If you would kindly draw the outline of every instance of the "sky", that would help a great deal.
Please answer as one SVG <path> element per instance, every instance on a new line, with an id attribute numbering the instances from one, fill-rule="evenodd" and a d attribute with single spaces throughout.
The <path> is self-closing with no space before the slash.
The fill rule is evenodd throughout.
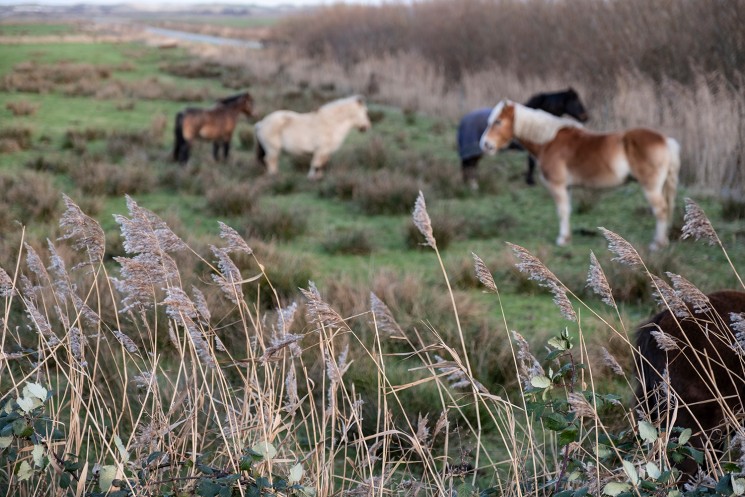
<path id="1" fill-rule="evenodd" d="M 62 5 L 85 4 L 102 5 L 123 4 L 136 4 L 141 3 L 150 5 L 157 4 L 173 5 L 196 4 L 208 4 L 215 3 L 224 4 L 257 5 L 266 6 L 287 5 L 287 4 L 300 6 L 307 5 L 329 4 L 342 3 L 367 4 L 380 4 L 382 0 L 345 0 L 341 2 L 338 0 L 217 0 L 213 1 L 205 0 L 101 0 L 0 0 L 0 6 L 5 5 L 31 4 L 50 5 Z"/>

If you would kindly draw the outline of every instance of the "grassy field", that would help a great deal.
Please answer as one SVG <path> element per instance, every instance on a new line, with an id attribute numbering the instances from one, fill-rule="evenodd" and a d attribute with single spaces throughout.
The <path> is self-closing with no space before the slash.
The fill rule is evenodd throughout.
<path id="1" fill-rule="evenodd" d="M 435 354 L 466 363 L 468 376 L 498 396 L 519 393 L 509 332 L 518 330 L 536 350 L 567 328 L 583 360 L 600 370 L 599 347 L 607 347 L 630 369 L 631 353 L 620 337 L 655 310 L 648 273 L 616 263 L 598 226 L 617 232 L 637 248 L 651 273 L 663 277 L 669 272 L 682 275 L 704 291 L 739 287 L 738 273 L 745 265 L 745 222 L 725 210 L 719 199 L 700 195 L 694 185 L 681 185 L 670 247 L 657 253 L 646 252 L 655 224 L 640 190 L 633 182 L 611 191 L 574 191 L 571 246 L 554 246 L 558 225 L 552 202 L 544 188 L 524 185 L 525 154 L 506 152 L 480 162 L 481 191 L 473 193 L 462 185 L 455 143 L 455 122 L 372 101 L 369 106 L 374 127 L 366 134 L 353 133 L 334 157 L 322 182 L 307 181 L 307 161 L 283 157 L 278 178 L 266 178 L 254 162 L 252 122 L 240 122 L 227 163 L 214 163 L 210 144 L 199 144 L 185 168 L 171 161 L 173 115 L 187 105 L 206 106 L 214 99 L 247 89 L 255 97 L 257 118 L 280 107 L 306 111 L 340 95 L 335 87 L 275 81 L 252 74 L 248 69 L 196 59 L 183 49 L 161 49 L 138 44 L 26 44 L 0 46 L 0 225 L 0 266 L 11 278 L 30 267 L 35 283 L 45 283 L 28 259 L 29 247 L 52 265 L 49 239 L 71 266 L 80 257 L 61 240 L 64 193 L 104 229 L 106 254 L 92 284 L 86 275 L 72 278 L 106 322 L 104 329 L 122 331 L 151 352 L 137 357 L 115 349 L 112 364 L 101 364 L 89 375 L 82 367 L 63 374 L 51 365 L 37 370 L 32 360 L 0 360 L 2 393 L 20 391 L 27 380 L 45 383 L 69 400 L 78 381 L 92 392 L 83 426 L 105 426 L 101 433 L 120 436 L 134 457 L 134 431 L 142 428 L 138 412 L 167 424 L 183 422 L 194 430 L 179 433 L 170 448 L 139 447 L 141 458 L 163 451 L 188 459 L 203 424 L 213 429 L 212 417 L 230 420 L 232 383 L 246 384 L 244 408 L 279 421 L 289 363 L 307 382 L 299 388 L 321 404 L 283 422 L 303 427 L 283 450 L 283 462 L 303 460 L 319 493 L 360 487 L 379 473 L 357 445 L 335 445 L 331 424 L 357 419 L 360 438 L 406 424 L 416 432 L 417 415 L 427 416 L 433 424 L 442 411 L 458 411 L 449 437 L 429 447 L 440 452 L 430 467 L 421 453 L 394 437 L 389 448 L 417 460 L 412 469 L 394 468 L 442 491 L 434 466 L 469 489 L 502 488 L 504 482 L 526 470 L 499 461 L 522 445 L 505 437 L 511 419 L 495 399 L 478 398 L 475 409 L 467 395 L 449 397 L 444 374 L 433 367 Z M 125 292 L 115 291 L 102 274 L 126 280 L 121 259 L 131 257 L 118 216 L 135 218 L 139 211 L 125 198 L 158 215 L 192 250 L 176 257 L 182 288 L 200 287 L 213 310 L 210 332 L 227 344 L 226 369 L 215 377 L 201 370 L 186 341 L 169 341 L 166 315 L 176 321 L 159 292 L 173 283 L 152 287 L 157 305 L 152 314 L 120 313 Z M 294 301 L 309 314 L 296 320 L 291 332 L 305 337 L 306 362 L 258 363 L 257 339 L 266 353 L 277 309 L 291 308 Z M 232 305 L 212 278 L 220 259 L 211 246 L 224 246 L 218 221 L 235 229 L 254 251 L 234 257 L 242 278 L 262 277 L 243 284 L 244 302 Z M 563 320 L 550 292 L 520 273 L 507 242 L 525 247 L 548 267 L 568 289 L 581 314 L 577 324 Z M 4 354 L 26 353 L 50 339 L 23 327 L 23 306 L 7 293 L 3 331 Z M 692 197 L 709 216 L 726 250 L 679 239 L 684 197 Z M 255 448 L 267 426 L 256 418 L 243 433 L 217 436 L 234 437 L 223 449 L 209 448 L 225 460 L 235 462 L 242 446 Z M 617 308 L 605 307 L 586 285 L 591 252 L 596 255 L 607 276 Z M 181 419 L 169 406 L 188 374 L 189 403 L 206 396 L 213 399 L 203 414 Z M 313 283 L 320 299 L 349 321 L 319 330 L 307 303 Z M 424 196 L 439 250 L 428 248 L 410 217 L 420 190 Z M 381 338 L 379 315 L 370 312 L 372 291 L 383 301 L 407 337 Z M 72 425 L 80 440 L 64 447 L 75 454 L 104 454 L 110 466 L 122 462 L 107 444 L 87 439 Z M 136 373 L 159 372 L 164 392 L 144 394 L 128 384 Z M 495 298 L 474 275 L 473 254 L 478 254 L 492 273 L 500 294 Z M 259 384 L 270 387 L 276 406 L 254 405 L 247 392 Z M 344 415 L 325 417 L 331 391 L 336 386 L 343 389 Z M 629 402 L 629 385 L 598 373 L 597 380 Z M 55 33 L 63 27 L 2 26 L 2 33 Z M 107 400 L 126 398 L 132 403 L 121 417 L 107 411 Z M 61 420 L 79 405 L 64 399 L 51 410 Z M 461 463 L 479 467 L 478 477 L 443 469 Z M 321 440 L 328 450 L 311 461 L 301 456 Z M 271 474 L 271 457 L 256 455 L 256 464 L 268 464 L 252 475 Z M 345 380 L 343 387 L 330 375 L 329 356 Z M 355 418 L 357 396 L 365 400 L 364 415 Z M 51 315 L 55 301 L 40 298 Z M 68 361 L 81 360 L 70 345 Z M 87 361 L 99 357 L 91 345 Z M 519 420 L 514 434 L 528 430 Z M 171 468 L 174 480 L 185 475 Z"/>

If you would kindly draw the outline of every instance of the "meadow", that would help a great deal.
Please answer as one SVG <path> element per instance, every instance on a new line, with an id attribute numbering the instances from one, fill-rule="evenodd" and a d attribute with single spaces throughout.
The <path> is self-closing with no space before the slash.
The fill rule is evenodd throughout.
<path id="1" fill-rule="evenodd" d="M 563 491 L 570 495 L 673 490 L 668 457 L 689 450 L 679 438 L 660 448 L 656 437 L 635 438 L 630 386 L 634 377 L 629 339 L 636 325 L 656 310 L 654 276 L 682 275 L 703 291 L 742 287 L 738 270 L 745 262 L 745 224 L 737 203 L 690 179 L 681 184 L 669 249 L 647 252 L 655 222 L 636 183 L 607 191 L 574 191 L 572 245 L 555 247 L 557 224 L 553 203 L 543 188 L 524 185 L 525 154 L 509 151 L 481 161 L 478 193 L 462 185 L 455 143 L 456 110 L 430 111 L 424 100 L 402 102 L 389 83 L 368 98 L 372 130 L 353 134 L 333 158 L 322 182 L 307 181 L 307 161 L 282 157 L 279 176 L 268 179 L 254 162 L 252 123 L 274 109 L 310 110 L 331 99 L 366 90 L 370 73 L 325 60 L 314 72 L 307 56 L 288 50 L 277 53 L 135 43 L 40 43 L 0 44 L 0 294 L 3 298 L 0 437 L 0 487 L 9 495 L 285 495 L 427 495 L 431 494 L 534 495 Z M 200 144 L 184 168 L 171 160 L 174 114 L 186 106 L 208 106 L 216 98 L 247 90 L 255 98 L 257 116 L 239 123 L 228 162 L 213 162 L 210 144 Z M 684 223 L 684 197 L 704 210 L 718 234 L 719 246 L 679 239 Z M 566 320 L 545 280 L 525 272 L 523 247 L 546 265 L 577 309 L 576 321 Z M 599 225 L 627 239 L 645 263 L 642 269 L 619 263 Z M 76 24 L 3 26 L 3 33 L 47 36 L 81 29 Z M 588 269 L 601 266 L 610 288 L 610 307 L 588 285 Z M 593 412 L 584 416 L 567 401 L 580 391 Z M 530 348 L 542 362 L 546 345 L 551 351 L 539 375 Z M 608 357 L 615 357 L 622 373 L 608 367 Z M 717 475 L 735 474 L 722 462 Z"/>

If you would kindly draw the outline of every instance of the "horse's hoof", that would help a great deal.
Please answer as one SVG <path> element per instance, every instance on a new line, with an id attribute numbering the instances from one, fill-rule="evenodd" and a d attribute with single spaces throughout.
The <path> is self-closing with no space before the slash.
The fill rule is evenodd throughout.
<path id="1" fill-rule="evenodd" d="M 526 177 L 526 184 L 532 186 L 533 186 L 536 184 L 535 180 L 531 177 Z"/>
<path id="2" fill-rule="evenodd" d="M 666 248 L 669 244 L 669 242 L 667 241 L 654 241 L 650 244 L 649 249 L 652 253 L 653 252 Z"/>
<path id="3" fill-rule="evenodd" d="M 569 240 L 568 238 L 558 237 L 556 241 L 556 245 L 562 247 L 567 246 L 569 242 Z"/>
<path id="4" fill-rule="evenodd" d="M 479 186 L 477 181 L 473 180 L 472 180 L 468 182 L 468 185 L 471 191 L 476 192 L 479 190 Z"/>

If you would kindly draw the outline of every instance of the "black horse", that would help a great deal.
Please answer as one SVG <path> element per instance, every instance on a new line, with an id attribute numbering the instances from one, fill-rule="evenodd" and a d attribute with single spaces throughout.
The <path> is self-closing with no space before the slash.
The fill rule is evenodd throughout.
<path id="1" fill-rule="evenodd" d="M 478 188 L 476 167 L 483 153 L 479 144 L 480 137 L 486 129 L 488 119 L 492 107 L 477 110 L 465 115 L 460 122 L 457 135 L 459 152 L 462 167 L 463 179 L 473 190 Z M 586 122 L 588 118 L 587 112 L 576 91 L 570 87 L 564 91 L 549 93 L 540 93 L 531 97 L 524 105 L 531 108 L 540 109 L 557 116 L 568 115 L 582 122 Z M 535 159 L 529 155 L 526 182 L 531 185 L 535 184 L 534 177 Z M 522 150 L 520 145 L 514 142 L 508 148 Z"/>
<path id="2" fill-rule="evenodd" d="M 635 358 L 639 381 L 636 393 L 639 410 L 645 413 L 653 423 L 660 423 L 668 429 L 667 421 L 674 419 L 675 426 L 692 430 L 691 445 L 700 451 L 719 450 L 730 426 L 741 423 L 745 400 L 745 351 L 733 324 L 745 310 L 745 292 L 729 290 L 708 294 L 706 309 L 696 309 L 690 303 L 684 312 L 663 311 L 639 327 L 636 342 L 638 353 Z M 685 459 L 675 465 L 690 478 L 697 473 L 698 465 L 693 459 Z M 655 336 L 656 332 L 664 332 L 663 336 Z"/>

